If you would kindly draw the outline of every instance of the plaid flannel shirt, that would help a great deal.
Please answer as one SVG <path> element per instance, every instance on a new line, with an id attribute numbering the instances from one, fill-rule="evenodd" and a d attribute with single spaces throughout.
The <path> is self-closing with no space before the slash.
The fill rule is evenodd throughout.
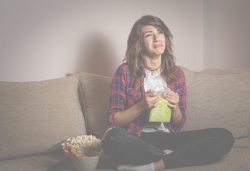
<path id="1" fill-rule="evenodd" d="M 135 89 L 135 79 L 130 70 L 127 64 L 121 64 L 118 68 L 113 78 L 111 86 L 110 105 L 108 116 L 108 121 L 110 122 L 112 127 L 116 127 L 113 118 L 116 112 L 125 110 L 129 108 L 141 100 L 145 92 L 143 84 L 140 88 Z M 182 114 L 182 120 L 178 126 L 172 127 L 170 122 L 164 122 L 164 126 L 171 132 L 179 131 L 183 126 L 185 122 L 186 118 L 186 90 L 185 77 L 183 71 L 180 67 L 176 66 L 176 70 L 179 76 L 179 81 L 175 83 L 168 84 L 168 87 L 179 95 L 180 99 L 179 100 L 179 107 Z M 138 137 L 140 137 L 143 127 L 146 121 L 146 114 L 142 114 L 130 123 L 122 127 L 127 131 L 127 132 Z"/>

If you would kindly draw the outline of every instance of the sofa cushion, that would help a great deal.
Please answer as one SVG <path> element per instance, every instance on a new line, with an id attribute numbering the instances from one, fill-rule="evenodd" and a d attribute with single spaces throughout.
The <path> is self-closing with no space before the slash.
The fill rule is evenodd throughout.
<path id="1" fill-rule="evenodd" d="M 250 165 L 250 150 L 245 148 L 232 148 L 231 151 L 220 160 L 214 163 L 206 165 L 189 167 L 186 167 L 174 169 L 168 169 L 165 171 L 249 171 Z"/>
<path id="2" fill-rule="evenodd" d="M 33 82 L 0 82 L 0 138 L 1 136 L 0 145 L 0 159 L 10 158 L 31 155 L 49 152 L 53 151 L 59 147 L 61 142 L 70 137 L 79 135 L 86 134 L 84 119 L 79 102 L 78 95 L 78 87 L 79 79 L 77 75 L 73 75 L 67 77 L 50 80 Z"/>
<path id="3" fill-rule="evenodd" d="M 187 91 L 187 119 L 185 124 L 183 130 L 190 130 L 214 127 L 222 127 L 230 130 L 235 138 L 235 142 L 234 147 L 247 147 L 249 144 L 249 132 L 250 98 L 250 70 L 246 69 L 241 69 L 221 70 L 217 69 L 211 70 L 207 70 L 199 72 L 194 72 L 187 69 L 183 68 L 186 77 Z"/>
<path id="4" fill-rule="evenodd" d="M 3 171 L 45 171 L 54 166 L 57 162 L 61 160 L 65 160 L 65 156 L 61 154 L 58 154 L 50 153 L 48 154 L 44 154 L 32 156 L 17 158 L 13 159 L 1 160 L 0 163 L 0 170 Z M 70 170 L 72 171 L 74 169 Z"/>
<path id="5" fill-rule="evenodd" d="M 99 138 L 101 138 L 106 129 L 110 126 L 109 125 L 107 121 L 107 117 L 109 108 L 110 84 L 111 86 L 112 77 L 105 76 L 78 71 L 77 72 L 78 76 L 79 74 L 80 82 L 80 101 L 86 122 L 87 133 L 93 135 L 94 135 Z"/>

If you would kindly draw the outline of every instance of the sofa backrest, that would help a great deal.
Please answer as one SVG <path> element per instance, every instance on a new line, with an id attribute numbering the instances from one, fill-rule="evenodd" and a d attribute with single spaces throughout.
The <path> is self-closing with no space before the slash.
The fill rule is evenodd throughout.
<path id="1" fill-rule="evenodd" d="M 183 68 L 186 77 L 187 93 L 187 119 L 182 131 L 215 127 L 221 127 L 229 129 L 233 134 L 236 140 L 234 147 L 245 147 L 249 146 L 249 138 L 250 126 L 249 122 L 250 114 L 250 70 L 246 69 L 218 70 L 209 70 L 198 72 L 191 71 L 187 69 Z M 109 102 L 110 88 L 112 77 L 104 76 L 82 72 L 78 72 L 80 79 L 80 85 L 82 92 L 80 96 L 84 100 L 81 100 L 81 105 L 83 109 L 87 127 L 88 134 L 93 134 L 101 137 L 104 131 L 109 125 L 107 122 L 107 114 L 109 107 Z"/>
<path id="2" fill-rule="evenodd" d="M 0 82 L 0 138 L 0 160 L 3 159 L 19 157 L 47 153 L 54 151 L 61 147 L 61 143 L 68 138 L 86 134 L 85 123 L 84 119 L 78 98 L 78 87 L 79 79 L 77 75 L 73 75 L 67 77 L 50 80 L 29 82 Z"/>
<path id="3" fill-rule="evenodd" d="M 79 96 L 80 102 L 84 116 L 85 117 L 87 133 L 91 135 L 95 135 L 96 137 L 101 138 L 106 129 L 109 127 L 109 123 L 107 121 L 108 111 L 109 107 L 109 103 L 110 87 L 112 79 L 111 77 L 78 71 L 76 72 L 79 76 L 80 83 L 79 86 Z"/>
<path id="4" fill-rule="evenodd" d="M 234 147 L 245 147 L 249 146 L 249 140 L 250 124 L 249 120 L 250 116 L 250 69 L 220 69 L 206 70 L 198 72 L 191 71 L 187 69 L 183 68 L 185 75 L 186 79 L 187 91 L 187 119 L 183 129 L 181 130 L 190 130 L 207 128 L 216 127 L 222 127 L 228 129 L 232 132 L 235 139 Z"/>

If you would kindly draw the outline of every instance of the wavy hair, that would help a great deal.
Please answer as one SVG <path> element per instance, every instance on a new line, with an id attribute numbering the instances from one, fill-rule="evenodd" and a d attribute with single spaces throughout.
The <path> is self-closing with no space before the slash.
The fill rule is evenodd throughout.
<path id="1" fill-rule="evenodd" d="M 173 37 L 169 29 L 164 23 L 162 20 L 157 17 L 150 15 L 145 15 L 147 16 L 143 16 L 138 20 L 136 21 L 132 28 L 127 41 L 127 48 L 126 52 L 125 57 L 123 60 L 129 67 L 132 72 L 132 73 L 136 80 L 136 86 L 137 88 L 142 85 L 143 85 L 144 81 L 145 74 L 143 69 L 141 68 L 147 66 L 147 64 L 146 60 L 142 57 L 140 53 L 142 49 L 142 42 L 143 36 L 141 30 L 142 27 L 146 25 L 151 25 L 159 29 L 164 33 L 165 37 L 165 41 L 166 47 L 164 52 L 161 57 L 162 69 L 161 75 L 167 84 L 178 81 L 178 76 L 175 69 L 175 62 L 176 58 L 173 54 L 172 45 L 173 47 L 172 40 Z"/>

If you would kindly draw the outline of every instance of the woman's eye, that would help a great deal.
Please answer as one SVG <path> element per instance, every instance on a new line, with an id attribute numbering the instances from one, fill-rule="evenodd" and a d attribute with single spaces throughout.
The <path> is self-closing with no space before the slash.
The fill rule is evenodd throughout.
<path id="1" fill-rule="evenodd" d="M 158 31 L 159 34 L 163 34 L 163 32 L 162 31 Z"/>
<path id="2" fill-rule="evenodd" d="M 146 34 L 145 37 L 147 37 L 151 36 L 151 34 Z"/>

